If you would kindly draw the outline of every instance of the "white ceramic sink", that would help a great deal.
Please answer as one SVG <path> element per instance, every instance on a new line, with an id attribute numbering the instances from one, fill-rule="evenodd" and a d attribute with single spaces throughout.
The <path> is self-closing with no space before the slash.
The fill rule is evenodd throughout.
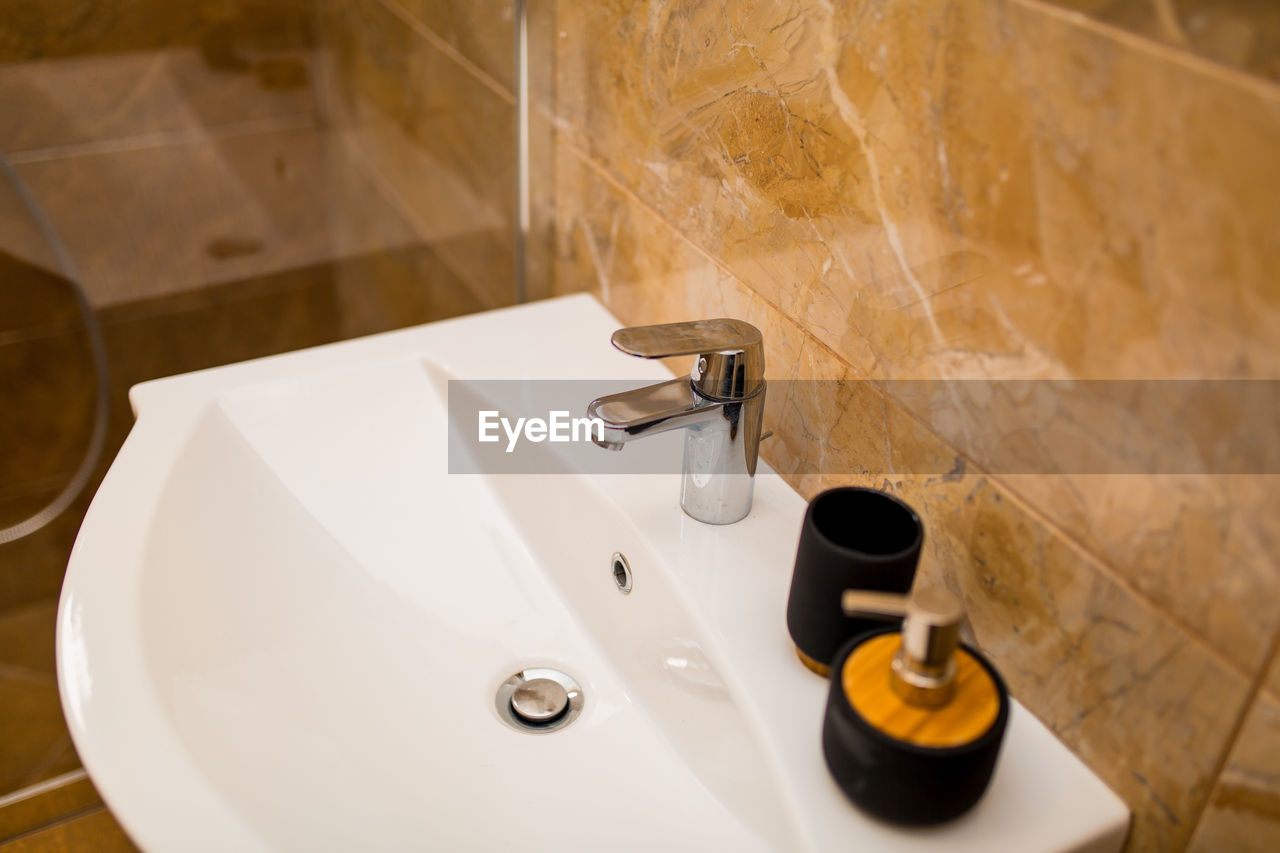
<path id="1" fill-rule="evenodd" d="M 796 661 L 784 624 L 785 601 L 804 502 L 777 475 L 761 471 L 750 517 L 726 528 L 703 525 L 679 511 L 679 475 L 449 475 L 447 463 L 446 378 L 658 380 L 669 376 L 660 365 L 623 356 L 608 345 L 618 322 L 589 297 L 579 295 L 139 385 L 131 393 L 138 420 L 86 516 L 69 565 L 58 620 L 58 679 L 76 747 L 105 800 L 137 843 L 153 850 L 523 849 L 528 850 L 1117 850 L 1129 819 L 1121 802 L 1016 702 L 993 787 L 973 813 L 938 829 L 911 832 L 873 821 L 850 807 L 827 775 L 818 741 L 827 685 Z M 554 734 L 524 734 L 501 723 L 493 699 L 503 679 L 527 666 L 550 666 L 574 676 L 586 697 L 581 718 Z M 634 573 L 634 591 L 620 595 L 609 569 L 614 551 L 626 553 Z"/>

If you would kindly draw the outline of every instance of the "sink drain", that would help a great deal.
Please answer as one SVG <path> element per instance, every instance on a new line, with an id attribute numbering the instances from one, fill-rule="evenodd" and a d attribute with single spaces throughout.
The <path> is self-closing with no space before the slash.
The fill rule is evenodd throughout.
<path id="1" fill-rule="evenodd" d="M 540 727 L 553 723 L 568 711 L 569 703 L 568 691 L 559 682 L 546 678 L 535 678 L 524 682 L 516 687 L 510 699 L 512 711 L 521 722 Z"/>
<path id="2" fill-rule="evenodd" d="M 520 731 L 534 733 L 547 733 L 564 728 L 581 714 L 584 702 L 582 690 L 573 679 L 563 672 L 548 668 L 529 668 L 514 674 L 499 687 L 495 699 L 495 706 L 499 716 L 508 726 Z"/>

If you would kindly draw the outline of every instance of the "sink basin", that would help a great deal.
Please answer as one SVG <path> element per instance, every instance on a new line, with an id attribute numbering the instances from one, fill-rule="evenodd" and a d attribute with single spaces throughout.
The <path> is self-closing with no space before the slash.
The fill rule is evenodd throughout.
<path id="1" fill-rule="evenodd" d="M 993 786 L 974 812 L 938 829 L 909 831 L 876 822 L 850 807 L 827 774 L 818 741 L 827 684 L 796 661 L 784 624 L 785 602 L 804 501 L 763 465 L 750 517 L 730 527 L 710 527 L 681 514 L 678 474 L 449 474 L 449 379 L 558 379 L 649 382 L 670 377 L 663 367 L 614 352 L 608 337 L 621 324 L 588 296 L 573 296 L 153 382 L 132 389 L 138 421 L 92 503 L 71 557 L 58 616 L 58 680 L 71 731 L 87 770 L 126 831 L 145 849 L 217 850 L 500 849 L 513 841 L 531 850 L 1118 850 L 1129 822 L 1124 805 L 1016 701 Z M 552 668 L 573 677 L 585 697 L 580 717 L 552 734 L 520 731 L 502 721 L 493 697 L 508 676 L 529 667 Z M 633 589 L 624 596 L 612 576 L 615 551 L 630 563 Z"/>

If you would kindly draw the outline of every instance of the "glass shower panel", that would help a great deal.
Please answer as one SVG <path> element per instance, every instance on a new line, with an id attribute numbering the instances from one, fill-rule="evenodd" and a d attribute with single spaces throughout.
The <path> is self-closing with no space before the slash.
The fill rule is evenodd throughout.
<path id="1" fill-rule="evenodd" d="M 0 372 L 0 796 L 75 769 L 79 764 L 61 719 L 53 666 L 53 620 L 63 569 L 89 499 L 132 424 L 127 389 L 140 381 L 511 304 L 516 300 L 517 249 L 515 3 L 511 0 L 229 0 L 197 3 L 145 0 L 105 4 L 49 0 L 5 3 L 0 18 Z M 67 492 L 75 500 L 40 530 L 16 527 Z M 104 358 L 95 359 L 89 328 L 100 327 Z M 98 388 L 105 383 L 109 417 L 99 417 Z M 102 453 L 92 453 L 96 427 Z"/>

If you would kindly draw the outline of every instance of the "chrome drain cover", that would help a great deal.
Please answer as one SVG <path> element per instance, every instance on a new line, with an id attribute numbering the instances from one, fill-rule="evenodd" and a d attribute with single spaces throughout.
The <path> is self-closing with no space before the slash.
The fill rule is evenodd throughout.
<path id="1" fill-rule="evenodd" d="M 568 710 L 569 702 L 568 691 L 558 682 L 548 678 L 536 678 L 525 681 L 517 686 L 511 696 L 511 706 L 516 716 L 523 722 L 536 725 L 545 725 L 552 722 Z"/>
<path id="2" fill-rule="evenodd" d="M 495 699 L 495 706 L 500 718 L 512 728 L 529 733 L 548 733 L 565 727 L 580 715 L 584 702 L 582 690 L 573 679 L 563 672 L 548 668 L 529 668 L 514 674 L 499 687 Z"/>

